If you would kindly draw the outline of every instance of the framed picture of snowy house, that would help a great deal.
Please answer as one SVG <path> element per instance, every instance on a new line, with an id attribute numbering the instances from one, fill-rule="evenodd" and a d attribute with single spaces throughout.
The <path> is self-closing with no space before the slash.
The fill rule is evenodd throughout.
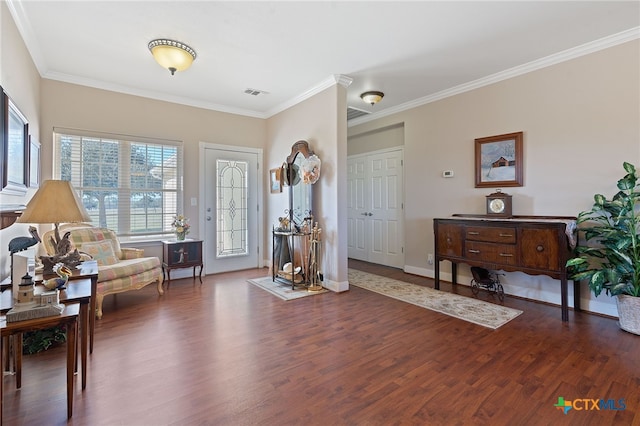
<path id="1" fill-rule="evenodd" d="M 517 132 L 508 134 L 487 137 L 475 139 L 475 173 L 476 177 L 475 188 L 486 187 L 512 187 L 523 186 L 523 132 Z"/>

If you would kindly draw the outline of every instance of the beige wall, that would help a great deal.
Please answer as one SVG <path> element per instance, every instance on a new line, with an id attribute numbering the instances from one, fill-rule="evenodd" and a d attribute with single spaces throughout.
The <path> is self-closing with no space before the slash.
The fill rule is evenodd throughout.
<path id="1" fill-rule="evenodd" d="M 434 243 L 432 221 L 433 217 L 446 217 L 454 213 L 484 213 L 486 197 L 494 188 L 474 188 L 474 138 L 520 131 L 524 131 L 524 187 L 503 189 L 513 195 L 513 213 L 519 215 L 575 215 L 589 207 L 596 192 L 612 195 L 616 192 L 616 182 L 623 175 L 622 166 L 624 160 L 640 165 L 640 41 L 636 40 L 534 72 L 350 128 L 349 142 L 363 143 L 360 136 L 393 125 L 404 123 L 406 222 L 405 270 L 433 277 L 433 266 L 427 264 L 427 254 L 433 252 Z M 519 273 L 507 274 L 505 290 L 514 294 L 557 303 L 560 299 L 559 282 L 543 277 L 532 277 Z M 603 296 L 596 300 L 584 286 L 582 298 L 585 309 L 616 315 L 613 299 Z M 442 170 L 454 170 L 455 178 L 441 178 Z M 449 271 L 449 262 L 443 262 L 443 268 Z"/>
<path id="2" fill-rule="evenodd" d="M 349 156 L 361 154 L 400 146 L 404 145 L 404 127 L 402 122 L 394 125 L 350 136 L 348 139 L 348 146 L 347 148 Z"/>
<path id="3" fill-rule="evenodd" d="M 320 179 L 313 187 L 313 208 L 315 217 L 323 231 L 322 256 L 321 267 L 325 276 L 325 286 L 337 291 L 342 291 L 348 289 L 347 276 L 346 224 L 346 185 L 339 184 L 346 181 L 346 89 L 337 84 L 310 98 L 268 119 L 267 134 L 267 151 L 265 155 L 265 169 L 280 166 L 291 152 L 291 145 L 299 140 L 307 140 L 322 162 Z M 282 194 L 267 194 L 267 212 L 265 229 L 269 231 L 288 206 L 287 187 Z M 266 247 L 272 246 L 270 240 Z"/>
<path id="4" fill-rule="evenodd" d="M 0 2 L 0 84 L 16 105 L 29 121 L 29 132 L 34 140 L 40 141 L 40 123 L 39 118 L 40 96 L 40 77 L 27 49 L 4 2 Z M 7 246 L 9 241 L 15 237 L 22 236 L 28 236 L 28 225 L 16 224 L 0 231 L 0 279 L 9 275 L 10 263 Z M 25 196 L 13 196 L 0 193 L 0 204 L 25 204 L 36 190 L 30 188 Z"/>

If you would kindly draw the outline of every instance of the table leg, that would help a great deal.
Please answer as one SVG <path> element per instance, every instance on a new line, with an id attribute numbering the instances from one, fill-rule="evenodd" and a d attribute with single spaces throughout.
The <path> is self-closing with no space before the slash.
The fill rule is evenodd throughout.
<path id="1" fill-rule="evenodd" d="M 561 311 L 562 321 L 566 322 L 568 319 L 568 284 L 566 278 L 561 278 Z"/>
<path id="2" fill-rule="evenodd" d="M 14 341 L 15 351 L 15 360 L 16 388 L 21 389 L 22 354 L 23 350 L 23 336 L 21 332 L 15 333 L 13 337 Z"/>
<path id="3" fill-rule="evenodd" d="M 89 310 L 89 340 L 90 338 L 89 346 L 89 352 L 92 353 L 93 351 L 94 335 L 96 315 L 96 309 L 97 287 L 97 277 L 93 277 L 91 280 L 91 294 Z M 83 366 L 84 369 L 84 363 Z"/>
<path id="4" fill-rule="evenodd" d="M 0 426 L 2 425 L 3 417 L 3 391 L 4 373 L 0 380 Z M 0 336 L 0 359 L 4 354 L 4 338 Z M 0 364 L 2 364 L 1 360 Z"/>
<path id="5" fill-rule="evenodd" d="M 200 264 L 199 276 L 199 280 L 202 285 L 202 276 L 203 264 Z M 195 271 L 195 266 L 194 268 L 194 273 Z"/>
<path id="6" fill-rule="evenodd" d="M 74 392 L 73 394 L 74 373 L 75 359 L 76 337 L 76 332 L 78 325 L 77 319 L 66 323 L 67 341 L 67 404 L 68 418 L 72 418 L 73 408 L 73 400 Z"/>
<path id="7" fill-rule="evenodd" d="M 86 389 L 87 373 L 88 368 L 87 363 L 87 343 L 88 337 L 89 310 L 89 304 L 83 302 L 80 306 L 80 328 L 81 334 L 80 338 L 81 342 L 81 355 L 82 377 L 82 390 Z"/>

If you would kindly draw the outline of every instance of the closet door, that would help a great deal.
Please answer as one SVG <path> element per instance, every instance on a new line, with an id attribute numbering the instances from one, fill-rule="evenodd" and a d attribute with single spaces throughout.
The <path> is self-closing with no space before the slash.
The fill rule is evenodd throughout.
<path id="1" fill-rule="evenodd" d="M 403 177 L 403 151 L 399 149 L 373 152 L 367 155 L 350 157 L 348 161 L 348 255 L 352 258 L 395 267 L 404 267 L 404 255 L 403 250 L 404 240 Z"/>

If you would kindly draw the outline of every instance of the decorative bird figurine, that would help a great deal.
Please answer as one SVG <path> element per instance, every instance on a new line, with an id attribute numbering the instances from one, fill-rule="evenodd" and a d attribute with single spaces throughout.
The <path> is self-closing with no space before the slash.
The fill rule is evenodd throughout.
<path id="1" fill-rule="evenodd" d="M 29 227 L 29 232 L 33 237 L 16 237 L 10 241 L 8 247 L 11 255 L 17 252 L 25 250 L 41 241 L 36 228 L 32 226 Z"/>
<path id="2" fill-rule="evenodd" d="M 71 245 L 70 236 L 71 232 L 67 231 L 63 236 L 57 244 L 56 249 L 56 254 L 61 255 L 65 255 L 71 251 Z"/>

